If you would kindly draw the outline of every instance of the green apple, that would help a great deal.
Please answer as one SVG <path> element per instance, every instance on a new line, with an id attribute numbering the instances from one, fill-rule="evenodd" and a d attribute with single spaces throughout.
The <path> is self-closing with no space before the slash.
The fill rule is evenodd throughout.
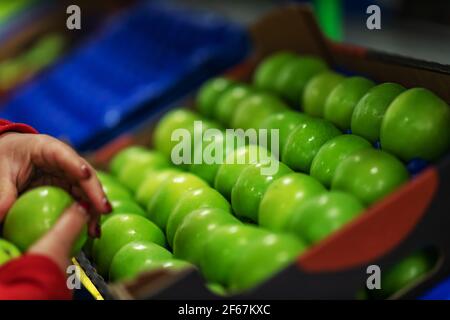
<path id="1" fill-rule="evenodd" d="M 131 214 L 118 214 L 111 217 L 101 225 L 101 230 L 102 234 L 101 238 L 95 240 L 93 246 L 93 255 L 97 270 L 102 276 L 108 275 L 109 268 L 114 255 L 126 244 L 136 241 L 147 241 L 152 242 L 161 246 L 166 246 L 166 241 L 163 232 L 152 222 L 142 216 Z"/>
<path id="2" fill-rule="evenodd" d="M 367 205 L 369 205 L 383 198 L 408 180 L 408 172 L 402 162 L 390 154 L 383 151 L 372 149 L 362 149 L 354 152 L 337 166 L 332 182 L 331 187 L 334 190 L 340 190 L 348 192 L 354 195 Z"/>
<path id="3" fill-rule="evenodd" d="M 202 272 L 208 281 L 216 282 L 226 286 L 228 285 L 231 271 L 238 261 L 243 253 L 247 252 L 250 245 L 269 233 L 262 228 L 258 228 L 251 225 L 227 225 L 219 227 L 212 233 L 205 244 L 200 265 Z"/>
<path id="4" fill-rule="evenodd" d="M 198 121 L 201 120 L 201 116 L 193 112 L 186 109 L 176 109 L 167 113 L 160 119 L 155 128 L 153 134 L 153 143 L 154 147 L 168 158 L 171 158 L 171 153 L 173 148 L 177 143 L 176 141 L 172 141 L 171 137 L 173 132 L 178 129 L 187 128 L 192 128 L 194 121 Z"/>
<path id="5" fill-rule="evenodd" d="M 282 66 L 275 77 L 274 82 L 276 92 L 288 100 L 293 103 L 298 104 L 303 94 L 306 84 L 316 75 L 328 69 L 328 68 L 325 62 L 319 58 L 307 56 L 302 56 L 290 61 Z"/>
<path id="6" fill-rule="evenodd" d="M 258 129 L 265 118 L 275 112 L 287 110 L 286 104 L 281 100 L 275 96 L 267 93 L 253 93 L 241 101 L 238 105 L 232 120 L 231 125 L 234 128 L 248 129 L 251 128 Z"/>
<path id="7" fill-rule="evenodd" d="M 428 90 L 421 88 L 415 88 L 406 91 L 398 96 L 390 105 L 382 121 L 380 137 L 381 139 L 381 145 L 383 149 L 394 154 L 407 161 L 415 158 L 419 158 L 432 161 L 437 159 L 446 152 L 448 152 L 450 147 L 450 109 L 448 104 Z"/>
<path id="8" fill-rule="evenodd" d="M 195 189 L 185 192 L 179 200 L 173 211 L 170 214 L 166 228 L 166 234 L 168 242 L 171 247 L 173 244 L 173 239 L 179 226 L 190 212 L 203 208 L 218 208 L 231 213 L 231 207 L 228 201 L 217 191 L 209 187 L 203 187 L 201 188 Z"/>
<path id="9" fill-rule="evenodd" d="M 214 116 L 218 101 L 223 94 L 236 85 L 234 81 L 222 77 L 218 77 L 209 80 L 205 83 L 202 86 L 199 90 L 197 98 L 197 107 L 200 113 L 206 117 L 210 118 Z"/>
<path id="10" fill-rule="evenodd" d="M 173 176 L 182 172 L 174 168 L 168 168 L 166 169 L 156 170 L 151 174 L 146 177 L 137 190 L 135 198 L 138 203 L 143 206 L 147 207 L 151 199 L 159 189 L 163 183 L 169 179 Z"/>
<path id="11" fill-rule="evenodd" d="M 250 246 L 246 251 L 241 253 L 239 260 L 231 271 L 229 287 L 232 292 L 247 290 L 260 284 L 276 273 L 280 271 L 295 260 L 306 248 L 305 244 L 295 236 L 286 234 L 281 234 L 269 233 Z"/>
<path id="12" fill-rule="evenodd" d="M 285 146 L 289 135 L 297 126 L 311 119 L 310 117 L 302 113 L 297 112 L 293 111 L 284 111 L 275 113 L 267 117 L 262 123 L 260 127 L 262 129 L 268 129 L 267 144 L 267 149 L 272 150 L 272 154 L 278 157 L 281 153 Z M 275 154 L 272 149 L 272 134 L 271 130 L 278 129 L 278 149 L 275 145 L 273 148 L 279 152 Z"/>
<path id="13" fill-rule="evenodd" d="M 395 98 L 403 92 L 405 88 L 398 84 L 394 83 L 383 83 L 372 88 L 363 96 L 354 109 L 351 120 L 351 129 L 353 134 L 359 135 L 367 139 L 373 143 L 379 140 L 382 120 L 389 106 Z"/>
<path id="14" fill-rule="evenodd" d="M 319 149 L 328 141 L 342 133 L 332 124 L 330 122 L 319 119 L 313 119 L 315 120 L 305 122 L 296 127 L 288 137 L 285 147 L 282 151 L 282 158 L 284 163 L 294 170 L 309 173 L 311 164 Z"/>
<path id="15" fill-rule="evenodd" d="M 203 187 L 208 187 L 207 183 L 203 180 L 192 174 L 188 173 L 181 173 L 170 176 L 161 186 L 148 203 L 147 212 L 147 217 L 158 225 L 163 230 L 165 230 L 169 216 L 178 203 L 183 194 L 187 191 Z"/>
<path id="16" fill-rule="evenodd" d="M 320 73 L 316 75 L 306 84 L 303 94 L 301 103 L 304 112 L 312 116 L 320 117 L 324 117 L 324 108 L 326 100 L 330 94 L 333 89 L 345 79 L 343 76 L 331 71 L 326 71 Z"/>
<path id="17" fill-rule="evenodd" d="M 269 157 L 269 153 L 266 148 L 251 144 L 249 145 L 240 147 L 235 150 L 230 152 L 225 159 L 224 163 L 219 168 L 214 183 L 214 188 L 218 190 L 223 195 L 228 199 L 231 199 L 231 192 L 241 172 L 249 165 L 263 162 Z"/>
<path id="18" fill-rule="evenodd" d="M 117 177 L 120 183 L 121 183 L 129 189 L 136 192 L 141 183 L 144 181 L 147 175 L 152 173 L 154 170 L 166 168 L 170 167 L 170 163 L 168 161 L 161 153 L 154 151 L 149 150 L 144 153 L 137 154 L 120 169 Z"/>
<path id="19" fill-rule="evenodd" d="M 97 171 L 96 174 L 102 185 L 103 190 L 105 194 L 110 201 L 119 200 L 125 200 L 132 201 L 133 197 L 130 191 L 120 183 L 117 179 L 110 175 L 106 173 L 101 171 Z"/>
<path id="20" fill-rule="evenodd" d="M 101 216 L 101 222 L 102 224 L 108 219 L 112 216 L 116 214 L 134 214 L 146 217 L 146 213 L 144 209 L 138 204 L 131 200 L 115 200 L 111 202 L 111 203 L 113 210 L 110 214 Z"/>
<path id="21" fill-rule="evenodd" d="M 62 189 L 50 186 L 43 186 L 28 191 L 19 197 L 10 209 L 6 217 L 3 228 L 3 237 L 17 246 L 20 251 L 24 252 L 33 244 L 49 231 L 64 211 L 72 205 L 74 201 L 70 195 Z M 86 239 L 86 229 L 82 231 L 71 252 L 76 255 L 81 249 Z"/>
<path id="22" fill-rule="evenodd" d="M 114 156 L 111 160 L 109 164 L 109 168 L 112 174 L 116 176 L 118 175 L 120 170 L 129 162 L 136 156 L 139 156 L 140 154 L 148 152 L 148 149 L 142 146 L 131 146 L 123 149 L 115 155 Z"/>
<path id="23" fill-rule="evenodd" d="M 244 84 L 237 84 L 225 92 L 221 95 L 217 102 L 217 106 L 214 110 L 214 118 L 222 124 L 226 126 L 230 126 L 233 117 L 240 102 L 255 92 L 255 90 L 249 86 Z"/>
<path id="24" fill-rule="evenodd" d="M 358 136 L 350 134 L 344 134 L 334 138 L 325 143 L 319 150 L 312 162 L 310 171 L 310 175 L 318 180 L 327 187 L 331 187 L 331 182 L 336 170 L 337 166 L 355 151 L 358 150 L 372 147 L 368 141 Z"/>
<path id="25" fill-rule="evenodd" d="M 133 279 L 146 269 L 146 266 L 155 261 L 168 260 L 173 258 L 173 254 L 163 247 L 154 243 L 146 241 L 136 241 L 127 244 L 120 248 L 114 256 L 111 263 L 109 271 L 109 281 L 115 281 L 129 279 Z"/>
<path id="26" fill-rule="evenodd" d="M 309 244 L 315 244 L 342 227 L 364 211 L 364 206 L 357 198 L 347 193 L 336 191 L 331 191 L 311 198 L 307 200 L 298 207 L 292 215 L 287 224 L 289 230 Z"/>
<path id="27" fill-rule="evenodd" d="M 282 51 L 273 54 L 263 60 L 258 66 L 254 73 L 253 80 L 254 83 L 257 88 L 265 90 L 273 91 L 275 87 L 275 82 L 274 80 L 277 76 L 281 68 L 285 65 L 294 60 L 298 58 L 298 57 L 295 53 L 286 51 Z"/>
<path id="28" fill-rule="evenodd" d="M 258 221 L 259 225 L 268 229 L 275 231 L 281 231 L 286 229 L 287 222 L 290 218 L 295 210 L 303 204 L 307 200 L 313 197 L 324 193 L 328 190 L 317 180 L 308 175 L 300 173 L 290 173 L 274 181 L 268 188 L 261 201 L 259 208 Z"/>
<path id="29" fill-rule="evenodd" d="M 368 294 L 370 298 L 379 299 L 385 299 L 389 298 L 394 294 L 416 283 L 429 273 L 433 268 L 436 262 L 436 257 L 434 253 L 427 250 L 421 250 L 409 256 L 408 256 L 397 263 L 387 270 L 381 273 L 381 289 L 368 290 Z"/>
<path id="30" fill-rule="evenodd" d="M 211 185 L 213 185 L 218 170 L 221 164 L 222 164 L 228 153 L 232 151 L 234 146 L 244 144 L 244 140 L 240 136 L 230 137 L 228 139 L 227 134 L 221 131 L 217 131 L 216 133 L 204 137 L 200 142 L 195 145 L 194 152 L 194 157 L 199 156 L 200 162 L 198 163 L 193 162 L 189 167 L 189 171 L 203 179 Z M 233 139 L 233 144 L 230 148 L 230 139 Z"/>
<path id="31" fill-rule="evenodd" d="M 220 296 L 226 296 L 227 292 L 227 290 L 221 285 L 217 283 L 207 283 L 206 285 L 207 289 L 211 291 L 214 294 Z"/>
<path id="32" fill-rule="evenodd" d="M 20 256 L 21 254 L 20 250 L 13 244 L 5 240 L 0 238 L 0 266 L 4 264 L 10 260 Z"/>
<path id="33" fill-rule="evenodd" d="M 292 172 L 292 170 L 284 164 L 275 160 L 272 161 L 277 165 L 271 164 L 273 166 L 271 172 L 264 172 L 264 168 L 268 169 L 268 165 L 258 164 L 249 166 L 243 170 L 232 190 L 231 202 L 235 214 L 239 217 L 245 218 L 255 222 L 258 220 L 258 210 L 262 198 L 267 189 L 274 180 Z"/>
<path id="34" fill-rule="evenodd" d="M 362 77 L 351 77 L 345 79 L 333 89 L 326 100 L 324 110 L 324 118 L 330 121 L 342 130 L 345 130 L 351 128 L 351 121 L 353 110 L 363 96 L 375 85 L 374 82 Z"/>
<path id="35" fill-rule="evenodd" d="M 208 238 L 214 231 L 217 227 L 225 225 L 233 225 L 242 224 L 230 212 L 215 208 L 204 208 L 193 211 L 185 217 L 183 221 L 176 231 L 173 242 L 173 250 L 175 257 L 188 261 L 198 266 L 202 258 L 204 245 L 208 242 Z"/>

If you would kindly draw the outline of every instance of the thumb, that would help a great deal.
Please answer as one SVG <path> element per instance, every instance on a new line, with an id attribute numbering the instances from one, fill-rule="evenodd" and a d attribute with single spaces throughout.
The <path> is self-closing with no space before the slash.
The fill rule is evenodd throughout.
<path id="1" fill-rule="evenodd" d="M 15 201 L 17 197 L 17 189 L 10 179 L 0 174 L 0 221 L 2 221 Z"/>
<path id="2" fill-rule="evenodd" d="M 53 260 L 65 272 L 66 269 L 69 263 L 69 259 L 74 244 L 84 227 L 88 221 L 88 214 L 82 205 L 75 203 L 64 212 L 59 219 L 51 229 L 29 249 L 28 253 L 44 255 Z"/>

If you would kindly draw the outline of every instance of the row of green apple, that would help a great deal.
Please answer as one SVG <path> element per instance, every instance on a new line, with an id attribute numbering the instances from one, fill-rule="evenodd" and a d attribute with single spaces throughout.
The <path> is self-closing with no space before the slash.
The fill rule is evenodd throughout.
<path id="1" fill-rule="evenodd" d="M 168 241 L 174 249 L 175 256 L 189 261 L 198 266 L 208 281 L 225 286 L 231 291 L 249 288 L 261 282 L 294 259 L 302 250 L 294 250 L 288 246 L 284 248 L 278 244 L 259 250 L 255 250 L 266 242 L 257 242 L 257 235 L 273 238 L 276 234 L 269 233 L 263 229 L 241 223 L 230 214 L 230 205 L 217 191 L 206 186 L 193 177 L 176 169 L 160 169 L 152 172 L 138 190 L 137 197 L 144 206 L 169 178 L 177 176 L 170 184 L 180 181 L 180 190 L 174 187 L 168 188 L 181 195 L 175 207 L 169 215 L 165 229 Z M 340 192 L 326 192 L 325 187 L 312 177 L 299 173 L 288 173 L 269 186 L 270 192 L 266 192 L 264 198 L 268 206 L 260 205 L 264 210 L 260 217 L 260 224 L 277 231 L 286 230 L 303 235 L 302 239 L 311 244 L 323 238 L 359 214 L 363 208 L 355 198 Z M 421 269 L 420 265 L 430 265 L 420 257 L 410 263 L 404 262 L 397 265 L 390 273 L 397 274 L 396 269 L 403 268 L 410 270 L 411 277 L 396 275 L 385 281 L 390 291 L 377 292 L 377 297 L 385 297 L 416 280 L 430 269 Z M 309 199 L 313 199 L 298 215 L 294 215 L 293 222 L 287 224 L 293 227 L 284 228 L 287 219 L 300 203 Z M 244 168 L 256 168 L 261 165 L 241 165 L 231 164 L 222 167 L 240 171 Z M 119 159 L 134 152 L 132 147 L 122 152 L 113 160 L 112 165 Z M 234 155 L 245 156 L 250 148 L 260 148 L 256 146 L 246 146 Z M 300 239 L 295 240 L 291 237 L 276 235 L 294 242 L 296 248 Z M 243 255 L 244 249 L 250 246 L 254 249 L 250 253 Z M 192 184 L 198 186 L 190 189 L 187 180 L 196 181 Z M 250 203 L 257 201 L 250 193 Z M 131 253 L 127 259 L 136 261 Z M 258 176 L 258 171 L 249 170 Z M 227 170 L 223 169 L 225 179 Z M 111 276 L 118 280 L 122 277 Z M 143 264 L 138 258 L 137 264 Z M 148 259 L 152 260 L 150 251 Z M 232 179 L 231 185 L 237 181 Z M 242 205 L 246 207 L 246 199 Z M 247 259 L 239 259 L 244 255 Z M 188 189 L 183 193 L 182 188 Z M 331 215 L 337 219 L 330 219 Z M 116 267 L 116 270 L 125 269 Z M 144 257 L 148 254 L 142 253 Z"/>
<path id="2" fill-rule="evenodd" d="M 450 148 L 450 108 L 443 100 L 424 88 L 414 88 L 407 90 L 399 84 L 385 83 L 377 85 L 372 81 L 363 77 L 345 77 L 329 70 L 322 60 L 312 57 L 303 57 L 287 52 L 281 52 L 268 57 L 257 67 L 254 76 L 253 86 L 222 78 L 216 78 L 207 82 L 200 90 L 197 99 L 198 110 L 205 116 L 216 120 L 224 125 L 241 128 L 259 128 L 262 121 L 271 113 L 287 109 L 287 103 L 294 104 L 296 108 L 311 116 L 324 118 L 343 131 L 349 130 L 373 143 L 380 140 L 381 148 L 407 161 L 419 158 L 430 161 L 435 160 Z M 283 100 L 272 94 L 280 96 Z"/>
<path id="3" fill-rule="evenodd" d="M 136 200 L 146 208 L 146 216 L 163 230 L 176 258 L 188 261 L 198 267 L 210 283 L 221 285 L 230 290 L 242 290 L 258 284 L 296 258 L 304 249 L 302 242 L 293 236 L 277 234 L 243 223 L 234 216 L 229 202 L 216 190 L 210 187 L 205 181 L 194 175 L 175 168 L 154 167 L 150 171 L 146 171 L 150 166 L 142 172 L 148 172 L 135 193 Z M 126 258 L 133 261 L 134 271 L 137 265 L 141 264 L 144 256 L 151 261 L 153 253 L 149 251 L 136 253 L 120 254 L 124 249 L 120 249 L 112 261 L 109 272 L 112 280 L 124 279 L 119 271 L 126 268 L 115 263 L 118 258 L 125 263 Z M 119 177 L 122 170 L 130 170 L 137 152 L 146 153 L 156 153 L 142 148 L 132 147 L 121 151 L 111 162 L 111 168 Z M 248 272 L 248 265 L 255 264 L 252 271 Z M 242 254 L 244 249 L 249 250 L 248 254 Z M 111 218 L 101 228 L 106 228 Z M 181 111 L 175 111 L 177 118 Z M 142 258 L 132 258 L 137 254 Z M 266 254 L 269 249 L 273 254 Z M 124 255 L 123 259 L 115 257 Z M 167 123 L 166 117 L 162 122 Z"/>

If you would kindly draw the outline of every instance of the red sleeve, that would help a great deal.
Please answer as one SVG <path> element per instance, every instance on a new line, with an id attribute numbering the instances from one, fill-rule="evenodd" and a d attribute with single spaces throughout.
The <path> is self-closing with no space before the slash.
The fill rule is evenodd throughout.
<path id="1" fill-rule="evenodd" d="M 0 119 L 0 134 L 4 133 L 5 132 L 9 132 L 30 133 L 34 133 L 32 134 L 38 133 L 35 129 L 25 124 L 19 123 L 13 123 L 9 121 Z"/>
<path id="2" fill-rule="evenodd" d="M 72 295 L 66 284 L 66 278 L 64 274 L 55 263 L 46 257 L 38 255 L 25 255 L 17 259 L 11 261 L 0 268 L 0 300 L 68 300 L 72 299 Z"/>

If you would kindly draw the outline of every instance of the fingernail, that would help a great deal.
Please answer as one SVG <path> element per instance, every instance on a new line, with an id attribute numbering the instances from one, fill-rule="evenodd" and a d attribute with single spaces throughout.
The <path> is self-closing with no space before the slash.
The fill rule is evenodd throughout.
<path id="1" fill-rule="evenodd" d="M 112 210 L 113 209 L 111 204 L 108 200 L 107 198 L 103 198 L 103 202 L 105 210 L 106 213 L 110 213 Z"/>
<path id="2" fill-rule="evenodd" d="M 99 224 L 96 224 L 95 231 L 95 236 L 96 238 L 100 238 L 101 234 L 101 228 Z"/>
<path id="3" fill-rule="evenodd" d="M 91 171 L 87 165 L 82 165 L 81 168 L 82 171 L 85 179 L 89 179 L 91 176 Z"/>
<path id="4" fill-rule="evenodd" d="M 90 206 L 88 202 L 84 201 L 80 201 L 79 204 L 86 212 L 86 213 L 89 212 L 90 208 Z"/>

